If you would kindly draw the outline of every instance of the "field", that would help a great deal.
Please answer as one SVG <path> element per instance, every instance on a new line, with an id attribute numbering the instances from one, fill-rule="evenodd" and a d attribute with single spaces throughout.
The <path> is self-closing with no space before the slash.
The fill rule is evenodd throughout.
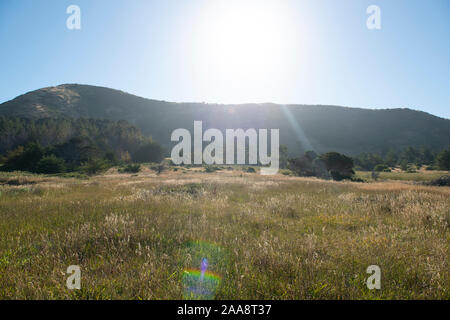
<path id="1" fill-rule="evenodd" d="M 444 171 L 433 171 L 421 170 L 413 173 L 403 172 L 398 169 L 391 172 L 380 172 L 378 180 L 396 180 L 405 181 L 424 182 L 428 182 L 437 179 L 443 175 L 448 173 Z M 372 180 L 371 176 L 371 172 L 357 171 L 356 173 L 356 177 L 361 178 L 367 181 L 371 181 Z"/>
<path id="2" fill-rule="evenodd" d="M 183 279 L 188 269 L 199 269 L 202 258 L 209 258 L 208 270 L 213 271 L 220 282 L 215 293 L 216 299 L 449 299 L 450 277 L 450 188 L 425 186 L 411 181 L 387 180 L 363 183 L 326 181 L 313 178 L 300 178 L 281 175 L 267 176 L 235 170 L 223 170 L 207 174 L 200 169 L 166 171 L 158 175 L 148 169 L 138 174 L 120 174 L 114 168 L 105 174 L 87 179 L 67 178 L 16 173 L 0 174 L 0 299 L 184 299 Z M 67 269 L 68 265 L 79 265 L 81 269 L 81 290 L 66 289 Z M 377 264 L 381 269 L 381 290 L 368 290 L 366 268 Z M 417 173 L 416 181 L 429 179 Z"/>

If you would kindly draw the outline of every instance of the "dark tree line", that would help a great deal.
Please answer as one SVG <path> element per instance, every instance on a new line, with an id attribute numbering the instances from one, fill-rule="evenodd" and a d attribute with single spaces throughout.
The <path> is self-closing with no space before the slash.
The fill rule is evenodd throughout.
<path id="1" fill-rule="evenodd" d="M 20 170 L 41 173 L 53 173 L 78 170 L 82 168 L 89 173 L 94 173 L 109 165 L 124 162 L 159 162 L 164 158 L 165 152 L 161 146 L 142 134 L 140 130 L 125 121 L 119 121 L 84 119 L 44 119 L 34 120 L 10 117 L 0 117 L 0 142 L 1 170 L 6 171 Z"/>
<path id="2" fill-rule="evenodd" d="M 286 166 L 289 169 L 297 176 L 313 176 L 321 178 L 331 178 L 335 180 L 354 179 L 354 168 L 361 170 L 365 170 L 374 172 L 383 171 L 391 171 L 391 168 L 398 167 L 405 171 L 409 171 L 413 167 L 417 168 L 426 165 L 428 169 L 450 170 L 450 149 L 445 149 L 438 153 L 434 153 L 425 148 L 418 150 L 410 147 L 399 153 L 389 152 L 383 156 L 377 154 L 365 153 L 353 158 L 347 156 L 336 152 L 331 152 L 319 155 L 312 151 L 308 151 L 302 156 L 288 160 Z"/>
<path id="3" fill-rule="evenodd" d="M 346 179 L 352 179 L 355 172 L 353 171 L 354 164 L 351 158 L 336 152 L 331 152 L 320 155 L 317 154 L 313 151 L 308 151 L 303 156 L 288 160 L 287 166 L 296 176 L 313 176 L 327 179 L 331 178 L 338 181 Z"/>
<path id="4" fill-rule="evenodd" d="M 403 150 L 398 152 L 391 150 L 383 154 L 371 153 L 363 153 L 353 157 L 357 169 L 369 171 L 378 171 L 389 170 L 389 168 L 398 167 L 405 171 L 412 167 L 419 167 L 426 166 L 430 169 L 450 170 L 450 165 L 448 165 L 448 160 L 450 149 L 445 149 L 439 152 L 430 149 L 425 147 L 420 148 L 408 147 Z"/>

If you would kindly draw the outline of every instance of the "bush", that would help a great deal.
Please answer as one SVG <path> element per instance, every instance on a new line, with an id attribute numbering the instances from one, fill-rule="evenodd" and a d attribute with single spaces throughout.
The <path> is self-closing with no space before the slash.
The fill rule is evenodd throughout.
<path id="1" fill-rule="evenodd" d="M 287 169 L 281 169 L 280 172 L 282 175 L 288 176 L 292 176 L 293 174 L 293 172 L 291 170 Z"/>
<path id="2" fill-rule="evenodd" d="M 438 155 L 436 159 L 437 165 L 441 170 L 450 170 L 450 147 L 449 149 L 441 151 Z"/>
<path id="3" fill-rule="evenodd" d="M 145 163 L 154 162 L 158 163 L 164 160 L 164 155 L 165 151 L 163 147 L 158 144 L 154 142 L 151 142 L 146 144 L 141 147 L 134 153 L 132 158 L 136 162 L 141 163 Z"/>
<path id="4" fill-rule="evenodd" d="M 90 178 L 86 175 L 78 172 L 65 172 L 67 173 L 63 173 L 57 174 L 58 177 L 65 178 L 73 178 L 82 180 L 86 180 Z"/>
<path id="5" fill-rule="evenodd" d="M 288 168 L 298 176 L 315 176 L 316 174 L 315 165 L 314 167 L 313 162 L 315 160 L 311 160 L 311 158 L 306 155 L 305 155 L 298 158 L 288 160 Z"/>
<path id="6" fill-rule="evenodd" d="M 97 174 L 106 171 L 110 166 L 109 162 L 99 159 L 92 159 L 87 162 L 83 163 L 79 170 L 89 175 Z"/>
<path id="7" fill-rule="evenodd" d="M 207 173 L 211 173 L 217 171 L 218 169 L 217 167 L 210 165 L 205 165 L 205 172 Z"/>
<path id="8" fill-rule="evenodd" d="M 19 147 L 7 155 L 2 168 L 5 171 L 23 171 L 36 172 L 36 167 L 37 163 L 41 160 L 44 154 L 44 151 L 40 145 L 35 143 L 30 143 L 23 147 Z"/>
<path id="9" fill-rule="evenodd" d="M 407 160 L 403 160 L 400 162 L 400 166 L 401 170 L 405 171 L 409 170 L 408 169 L 409 164 Z"/>
<path id="10" fill-rule="evenodd" d="M 51 174 L 62 173 L 66 171 L 66 167 L 64 159 L 56 157 L 55 155 L 52 155 L 44 157 L 37 163 L 36 168 L 36 173 Z"/>
<path id="11" fill-rule="evenodd" d="M 330 152 L 321 156 L 320 158 L 324 163 L 328 171 L 334 180 L 339 181 L 346 179 L 350 179 L 354 174 L 353 166 L 354 166 L 352 159 L 342 154 L 335 152 Z"/>
<path id="12" fill-rule="evenodd" d="M 391 170 L 388 165 L 384 164 L 379 164 L 374 167 L 374 171 L 379 172 L 391 172 Z"/>
<path id="13" fill-rule="evenodd" d="M 252 167 L 248 167 L 245 171 L 249 173 L 256 173 L 256 170 Z"/>
<path id="14" fill-rule="evenodd" d="M 113 164 L 117 164 L 118 161 L 116 156 L 113 151 L 112 153 L 110 150 L 110 152 L 106 152 L 104 158 L 104 160 L 108 161 Z"/>
<path id="15" fill-rule="evenodd" d="M 156 164 L 151 166 L 150 169 L 155 170 L 158 175 L 162 173 L 165 169 L 166 171 L 166 167 L 164 163 L 159 163 L 161 164 Z"/>
<path id="16" fill-rule="evenodd" d="M 124 167 L 119 169 L 118 171 L 121 173 L 137 173 L 141 171 L 141 165 L 139 164 L 129 164 Z"/>
<path id="17" fill-rule="evenodd" d="M 450 186 L 450 175 L 444 175 L 439 178 L 428 183 L 429 185 L 436 186 Z"/>

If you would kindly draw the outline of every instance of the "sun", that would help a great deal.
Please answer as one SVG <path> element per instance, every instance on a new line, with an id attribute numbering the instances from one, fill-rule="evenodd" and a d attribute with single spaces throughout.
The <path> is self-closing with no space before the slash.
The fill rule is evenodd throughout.
<path id="1" fill-rule="evenodd" d="M 202 62 L 217 85 L 228 88 L 228 92 L 245 91 L 249 93 L 270 88 L 274 80 L 289 67 L 287 63 L 290 59 L 294 37 L 292 22 L 288 10 L 283 1 L 261 0 L 256 1 L 248 0 L 235 1 L 231 0 L 221 1 L 213 0 L 209 8 L 205 10 L 204 17 L 201 23 L 199 50 L 201 50 Z"/>

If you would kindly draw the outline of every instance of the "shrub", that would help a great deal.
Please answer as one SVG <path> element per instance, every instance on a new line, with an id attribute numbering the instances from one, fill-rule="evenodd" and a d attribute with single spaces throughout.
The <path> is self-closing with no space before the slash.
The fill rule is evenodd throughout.
<path id="1" fill-rule="evenodd" d="M 24 171 L 35 172 L 37 163 L 41 160 L 44 154 L 44 151 L 40 145 L 36 143 L 30 143 L 23 147 L 19 147 L 7 155 L 4 164 L 2 168 L 5 171 Z"/>
<path id="2" fill-rule="evenodd" d="M 328 171 L 334 180 L 339 181 L 345 179 L 350 179 L 354 174 L 353 166 L 354 166 L 352 159 L 342 154 L 335 152 L 330 152 L 321 156 L 320 158 L 324 163 Z"/>
<path id="3" fill-rule="evenodd" d="M 429 185 L 436 186 L 450 186 L 450 175 L 444 175 L 439 178 L 428 183 Z"/>
<path id="4" fill-rule="evenodd" d="M 403 160 L 400 162 L 400 166 L 401 170 L 406 171 L 408 170 L 408 166 L 409 164 L 407 160 Z"/>
<path id="5" fill-rule="evenodd" d="M 109 151 L 111 152 L 106 152 L 104 158 L 105 160 L 111 162 L 109 163 L 116 164 L 117 162 L 117 158 L 115 154 L 114 153 L 114 152 Z"/>
<path id="6" fill-rule="evenodd" d="M 91 175 L 103 172 L 107 170 L 110 166 L 109 162 L 99 159 L 92 159 L 87 162 L 84 163 L 79 169 L 80 171 L 85 173 L 89 175 Z"/>
<path id="7" fill-rule="evenodd" d="M 62 173 L 66 171 L 66 167 L 64 159 L 56 157 L 55 155 L 51 155 L 49 156 L 44 157 L 37 163 L 36 168 L 36 172 L 38 173 L 51 174 Z"/>
<path id="8" fill-rule="evenodd" d="M 316 175 L 315 166 L 314 168 L 313 161 L 315 160 L 311 160 L 311 158 L 306 155 L 305 155 L 298 158 L 288 160 L 288 168 L 298 176 L 312 176 Z"/>
<path id="9" fill-rule="evenodd" d="M 206 165 L 205 168 L 205 172 L 207 173 L 211 173 L 216 171 L 217 169 L 217 168 L 211 165 Z"/>
<path id="10" fill-rule="evenodd" d="M 68 172 L 64 173 L 61 173 L 56 175 L 62 178 L 73 178 L 83 180 L 89 179 L 90 178 L 86 175 L 78 172 Z"/>
<path id="11" fill-rule="evenodd" d="M 245 171 L 249 173 L 256 173 L 256 170 L 252 167 L 248 167 Z"/>
<path id="12" fill-rule="evenodd" d="M 450 148 L 445 150 L 444 150 L 439 153 L 436 159 L 437 165 L 441 170 L 450 170 Z"/>
<path id="13" fill-rule="evenodd" d="M 163 163 L 159 163 L 161 164 L 156 164 L 151 166 L 150 169 L 155 170 L 158 175 L 162 173 L 166 168 L 165 164 Z"/>
<path id="14" fill-rule="evenodd" d="M 164 159 L 164 155 L 165 151 L 163 147 L 158 144 L 154 142 L 149 142 L 138 149 L 133 155 L 133 160 L 139 163 L 154 162 L 160 162 Z"/>
<path id="15" fill-rule="evenodd" d="M 141 165 L 139 164 L 129 164 L 124 167 L 119 169 L 118 171 L 121 173 L 137 173 L 141 171 Z"/>
<path id="16" fill-rule="evenodd" d="M 52 153 L 70 163 L 74 163 L 79 166 L 82 163 L 87 162 L 91 159 L 101 158 L 103 157 L 102 152 L 98 146 L 88 137 L 81 136 L 77 136 L 72 138 L 64 143 L 53 146 L 51 152 Z"/>
<path id="17" fill-rule="evenodd" d="M 220 166 L 216 165 L 205 165 L 204 168 L 205 168 L 205 172 L 211 173 L 212 172 L 223 170 L 224 168 Z"/>
<path id="18" fill-rule="evenodd" d="M 384 164 L 379 164 L 374 167 L 374 171 L 379 172 L 391 172 L 391 170 L 388 165 Z"/>
<path id="19" fill-rule="evenodd" d="M 280 172 L 282 175 L 291 176 L 293 175 L 293 172 L 291 170 L 287 169 L 283 169 L 281 170 L 280 171 Z"/>

